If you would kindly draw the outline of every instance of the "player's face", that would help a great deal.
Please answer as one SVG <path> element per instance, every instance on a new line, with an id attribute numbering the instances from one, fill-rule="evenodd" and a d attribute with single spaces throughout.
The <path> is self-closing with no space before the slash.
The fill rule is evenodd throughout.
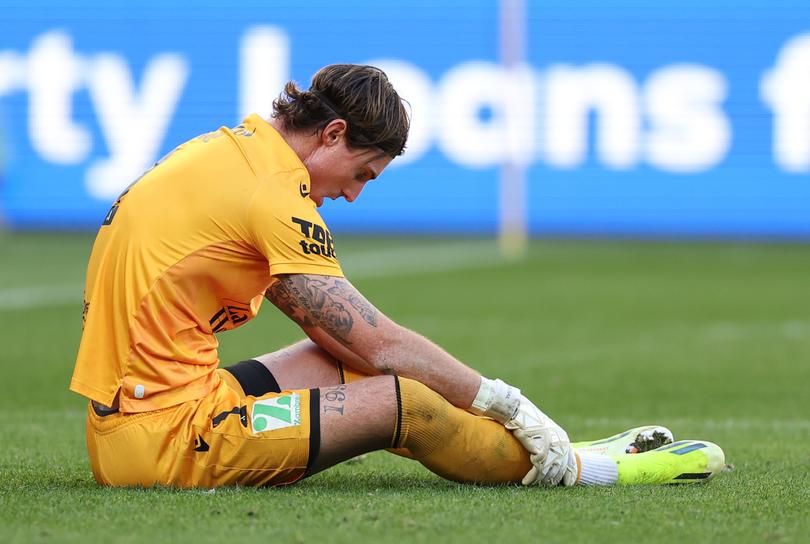
<path id="1" fill-rule="evenodd" d="M 310 198 L 320 207 L 326 198 L 336 199 L 342 197 L 351 203 L 358 197 L 367 183 L 378 177 L 391 161 L 391 157 L 377 149 L 354 149 L 346 145 L 345 130 L 329 133 L 325 130 L 320 145 L 305 162 L 311 181 L 311 189 Z"/>

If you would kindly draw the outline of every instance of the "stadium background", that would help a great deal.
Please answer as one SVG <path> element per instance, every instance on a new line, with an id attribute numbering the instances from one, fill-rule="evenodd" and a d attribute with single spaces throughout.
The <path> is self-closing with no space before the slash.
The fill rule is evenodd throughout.
<path id="1" fill-rule="evenodd" d="M 810 532 L 810 430 L 806 384 L 810 382 L 810 251 L 810 8 L 804 0 L 683 1 L 589 0 L 402 2 L 161 2 L 0 0 L 0 448 L 0 542 L 231 542 L 272 538 L 287 542 L 493 542 L 604 542 L 623 541 L 804 542 Z M 285 489 L 200 491 L 99 489 L 89 471 L 83 436 L 85 401 L 66 390 L 81 332 L 81 305 L 85 268 L 96 228 L 118 192 L 176 144 L 221 125 L 236 125 L 247 110 L 265 113 L 287 77 L 305 85 L 318 68 L 333 61 L 382 64 L 413 107 L 414 125 L 409 150 L 352 205 L 330 201 L 322 210 L 336 239 L 339 257 L 350 279 L 388 316 L 426 335 L 485 374 L 519 385 L 577 439 L 601 437 L 639 423 L 668 423 L 679 437 L 709 439 L 721 445 L 734 469 L 704 487 L 529 490 L 462 486 L 442 481 L 415 463 L 379 452 Z M 301 331 L 269 308 L 248 325 L 218 337 L 225 365 L 296 340 Z M 502 259 L 492 239 L 510 221 L 532 233 L 522 260 Z M 502 21 L 504 8 L 524 13 Z"/>
<path id="2" fill-rule="evenodd" d="M 162 155 L 181 142 L 223 124 L 233 126 L 250 110 L 266 114 L 284 81 L 292 78 L 304 85 L 321 65 L 336 62 L 374 63 L 385 67 L 413 108 L 414 126 L 409 150 L 356 206 L 336 205 L 325 210 L 329 224 L 338 232 L 491 233 L 498 229 L 500 168 L 511 162 L 525 172 L 527 222 L 533 234 L 658 235 L 806 238 L 810 235 L 810 35 L 804 2 L 632 2 L 557 1 L 349 2 L 244 3 L 224 9 L 214 2 L 198 2 L 193 9 L 173 2 L 79 2 L 67 8 L 58 2 L 35 0 L 6 11 L 0 23 L 0 143 L 2 150 L 0 213 L 11 228 L 94 228 L 116 195 Z M 504 43 L 511 34 L 525 35 L 505 65 Z M 511 4 L 520 18 L 501 25 L 503 5 Z"/>

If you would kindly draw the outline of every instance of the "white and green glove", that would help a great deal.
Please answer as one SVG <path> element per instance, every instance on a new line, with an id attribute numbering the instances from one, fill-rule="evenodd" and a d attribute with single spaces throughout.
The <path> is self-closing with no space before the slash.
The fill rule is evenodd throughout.
<path id="1" fill-rule="evenodd" d="M 533 467 L 522 480 L 523 486 L 540 485 L 553 486 L 561 484 L 568 486 L 576 484 L 577 466 L 575 456 L 566 432 L 521 393 L 519 389 L 509 385 L 499 379 L 491 380 L 482 376 L 480 389 L 470 409 L 473 413 L 494 419 L 505 425 L 529 452 Z"/>
<path id="2" fill-rule="evenodd" d="M 574 452 L 567 434 L 564 430 L 522 394 L 518 412 L 505 425 L 531 453 L 530 458 L 534 466 L 522 480 L 523 485 L 540 485 L 555 486 L 561 483 L 566 486 L 573 486 L 576 482 L 578 469 Z M 537 451 L 533 453 L 528 444 L 534 445 Z"/>

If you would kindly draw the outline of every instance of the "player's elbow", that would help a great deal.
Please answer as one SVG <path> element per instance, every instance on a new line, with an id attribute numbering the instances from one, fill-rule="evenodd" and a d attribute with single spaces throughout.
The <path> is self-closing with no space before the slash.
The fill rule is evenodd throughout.
<path id="1" fill-rule="evenodd" d="M 384 344 L 378 349 L 369 354 L 367 361 L 376 371 L 378 373 L 382 375 L 395 375 L 397 369 L 395 361 L 392 355 L 391 347 L 388 343 Z"/>
<path id="2" fill-rule="evenodd" d="M 369 352 L 367 360 L 381 375 L 394 375 L 398 374 L 401 364 L 402 356 L 407 350 L 405 329 L 392 323 L 392 326 L 387 334 L 383 335 L 375 347 Z"/>
<path id="3" fill-rule="evenodd" d="M 396 368 L 392 365 L 382 364 L 375 367 L 378 372 L 383 375 L 397 375 Z"/>

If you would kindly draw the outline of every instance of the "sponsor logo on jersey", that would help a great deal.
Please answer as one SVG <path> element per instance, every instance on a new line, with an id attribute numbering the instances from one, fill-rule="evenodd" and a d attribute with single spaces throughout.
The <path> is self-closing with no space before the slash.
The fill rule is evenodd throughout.
<path id="1" fill-rule="evenodd" d="M 226 304 L 221 308 L 208 320 L 212 328 L 212 332 L 216 333 L 235 328 L 239 326 L 251 318 L 250 311 L 250 303 L 244 303 L 227 299 L 222 299 L 222 302 Z"/>
<path id="2" fill-rule="evenodd" d="M 334 242 L 331 233 L 324 226 L 296 217 L 291 217 L 292 222 L 298 225 L 301 232 L 304 237 L 299 243 L 305 255 L 321 255 L 330 258 L 335 259 L 336 255 L 334 247 Z"/>
<path id="3" fill-rule="evenodd" d="M 300 395 L 296 393 L 291 393 L 267 399 L 256 400 L 253 405 L 251 415 L 251 425 L 254 434 L 262 432 L 266 432 L 288 427 L 300 425 L 301 420 L 300 405 Z"/>

